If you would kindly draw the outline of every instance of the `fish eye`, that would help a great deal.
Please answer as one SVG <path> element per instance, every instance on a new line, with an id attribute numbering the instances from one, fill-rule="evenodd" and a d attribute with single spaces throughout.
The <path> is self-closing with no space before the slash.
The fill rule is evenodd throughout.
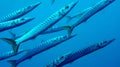
<path id="1" fill-rule="evenodd" d="M 103 43 L 104 42 L 100 42 L 99 45 L 101 46 Z"/>
<path id="2" fill-rule="evenodd" d="M 18 12 L 17 10 L 17 14 L 20 14 L 21 13 L 20 9 Z"/>
<path id="3" fill-rule="evenodd" d="M 70 6 L 66 6 L 65 9 L 68 9 L 69 7 Z"/>
<path id="4" fill-rule="evenodd" d="M 56 42 L 57 40 L 58 39 L 54 39 L 53 42 Z"/>
<path id="5" fill-rule="evenodd" d="M 11 24 L 11 25 L 15 25 L 16 24 L 14 20 Z"/>
<path id="6" fill-rule="evenodd" d="M 107 43 L 107 41 L 102 42 L 105 43 Z"/>
<path id="7" fill-rule="evenodd" d="M 68 37 L 64 36 L 63 39 L 64 37 L 64 39 Z"/>
<path id="8" fill-rule="evenodd" d="M 65 57 L 63 56 L 61 57 L 59 58 L 62 59 Z"/>
<path id="9" fill-rule="evenodd" d="M 31 8 L 31 6 L 28 6 L 27 9 Z"/>
<path id="10" fill-rule="evenodd" d="M 21 21 L 22 19 L 22 21 L 26 19 L 22 18 Z"/>
<path id="11" fill-rule="evenodd" d="M 97 44 L 97 47 L 102 47 L 100 46 L 104 43 L 100 42 Z"/>

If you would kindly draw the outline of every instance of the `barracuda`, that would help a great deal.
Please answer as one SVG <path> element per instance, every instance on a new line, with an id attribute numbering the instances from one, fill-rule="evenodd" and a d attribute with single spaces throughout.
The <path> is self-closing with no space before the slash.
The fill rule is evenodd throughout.
<path id="1" fill-rule="evenodd" d="M 57 45 L 62 43 L 76 36 L 77 35 L 70 35 L 72 36 L 64 35 L 62 36 L 58 36 L 43 42 L 37 47 L 34 48 L 29 50 L 26 54 L 19 59 L 17 60 L 9 60 L 8 62 L 12 64 L 12 67 L 15 67 L 20 63 L 26 60 L 31 58 L 36 55 L 49 49 L 56 46 Z"/>
<path id="2" fill-rule="evenodd" d="M 34 9 L 42 3 L 40 2 L 33 4 L 18 10 L 13 12 L 13 13 L 10 14 L 4 17 L 0 20 L 0 22 L 5 22 L 11 20 L 16 19 L 28 13 Z"/>
<path id="3" fill-rule="evenodd" d="M 68 13 L 72 10 L 73 6 L 74 8 L 75 6 L 78 2 L 77 0 L 77 2 L 73 2 L 64 7 L 60 9 L 56 12 L 54 13 L 44 21 L 36 26 L 28 32 L 22 36 L 18 38 L 15 40 L 10 39 L 6 38 L 1 38 L 1 40 L 5 41 L 11 45 L 12 45 L 12 47 L 15 53 L 17 53 L 18 47 L 19 49 L 20 44 L 26 41 L 33 39 L 46 30 L 52 26 L 60 20 Z M 65 29 L 72 32 L 69 28 L 65 27 L 64 29 Z"/>
<path id="4" fill-rule="evenodd" d="M 0 54 L 0 61 L 4 60 L 9 58 L 20 54 L 26 51 L 27 50 L 19 50 L 17 54 L 14 54 L 14 51 L 10 51 L 2 54 Z"/>
<path id="5" fill-rule="evenodd" d="M 20 18 L 13 20 L 8 21 L 0 23 L 0 32 L 13 28 L 17 27 L 26 23 L 34 19 L 35 18 L 29 18 L 31 17 L 27 18 Z"/>
<path id="6" fill-rule="evenodd" d="M 88 20 L 88 19 L 103 9 L 115 1 L 116 0 L 101 0 L 101 1 L 95 4 L 95 5 L 85 9 L 78 14 L 74 16 L 70 17 L 72 16 L 68 16 L 68 18 L 73 19 L 71 18 L 79 17 L 79 18 L 76 23 L 75 21 L 72 25 L 68 26 L 60 26 L 52 27 L 42 33 L 42 34 L 46 34 L 55 32 L 64 30 L 64 27 L 68 27 L 72 29 L 74 29 L 74 28 Z M 69 32 L 68 31 L 68 33 L 69 33 Z"/>
<path id="7" fill-rule="evenodd" d="M 85 12 L 78 21 L 78 22 L 72 25 L 72 29 L 73 28 L 86 21 L 92 16 L 103 9 L 107 6 L 114 2 L 116 0 L 101 0 L 101 1 L 95 4 L 94 6 L 90 7 L 89 6 L 89 11 Z"/>
<path id="8" fill-rule="evenodd" d="M 64 56 L 58 57 L 58 59 L 55 59 L 52 63 L 47 65 L 46 67 L 61 67 L 69 63 L 71 63 L 80 58 L 91 53 L 104 47 L 108 45 L 114 41 L 116 39 L 110 39 L 112 40 L 105 41 L 98 43 L 95 44 L 85 48 L 81 50 L 79 50 L 75 52 L 70 52 L 66 54 L 62 55 Z"/>

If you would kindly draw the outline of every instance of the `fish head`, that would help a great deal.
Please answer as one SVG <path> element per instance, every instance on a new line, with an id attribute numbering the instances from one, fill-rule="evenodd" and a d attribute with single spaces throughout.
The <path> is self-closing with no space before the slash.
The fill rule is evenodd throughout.
<path id="1" fill-rule="evenodd" d="M 73 2 L 60 9 L 59 14 L 59 15 L 63 15 L 69 11 L 74 7 L 75 7 L 75 5 L 79 2 L 77 1 L 78 2 Z"/>
<path id="2" fill-rule="evenodd" d="M 105 41 L 98 43 L 97 47 L 102 48 L 113 42 L 115 39 L 110 39 L 112 40 Z"/>
<path id="3" fill-rule="evenodd" d="M 107 4 L 114 2 L 116 0 L 103 0 L 104 3 L 109 3 Z"/>
<path id="4" fill-rule="evenodd" d="M 69 35 L 64 35 L 56 37 L 51 40 L 51 42 L 57 43 L 63 41 L 65 41 L 72 38 L 76 36 L 78 34 L 73 34 L 75 35 L 67 36 Z"/>
<path id="5" fill-rule="evenodd" d="M 31 5 L 25 8 L 30 9 L 31 9 L 36 7 L 40 5 L 41 3 L 42 2 L 38 2 L 36 3 Z"/>
<path id="6" fill-rule="evenodd" d="M 62 63 L 72 52 L 67 52 L 69 53 L 62 55 L 64 56 L 59 57 L 52 62 L 51 64 L 46 65 L 46 67 L 58 67 L 58 65 Z"/>
<path id="7" fill-rule="evenodd" d="M 20 18 L 14 21 L 18 23 L 23 23 L 31 21 L 36 18 L 31 17 L 28 17 L 26 18 Z"/>
<path id="8" fill-rule="evenodd" d="M 38 3 L 33 4 L 21 9 L 21 10 L 16 11 L 15 13 L 18 15 L 20 15 L 29 11 L 35 8 L 41 4 L 41 2 L 36 2 Z"/>
<path id="9" fill-rule="evenodd" d="M 55 60 L 54 63 L 57 65 L 61 64 L 64 60 L 65 61 L 66 58 L 71 54 L 73 53 L 71 52 L 69 52 L 65 54 Z"/>

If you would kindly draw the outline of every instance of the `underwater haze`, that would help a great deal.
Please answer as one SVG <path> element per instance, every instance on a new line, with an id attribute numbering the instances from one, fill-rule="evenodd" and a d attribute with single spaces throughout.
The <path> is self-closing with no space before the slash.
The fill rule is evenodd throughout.
<path id="1" fill-rule="evenodd" d="M 107 46 L 101 49 L 82 57 L 73 62 L 68 64 L 62 67 L 120 67 L 120 8 L 120 0 L 117 0 L 111 4 L 104 9 L 100 11 L 91 17 L 85 22 L 76 27 L 73 31 L 72 34 L 77 34 L 77 36 L 56 46 L 37 55 L 36 55 L 29 59 L 21 63 L 16 67 L 44 67 L 49 64 L 55 59 L 62 55 L 71 51 L 75 51 L 96 43 L 114 38 L 116 39 L 114 42 Z M 35 19 L 21 26 L 11 29 L 16 35 L 20 35 L 31 29 L 43 21 L 52 14 L 58 10 L 62 7 L 72 2 L 78 1 L 76 0 L 55 0 L 54 4 L 53 2 L 52 4 L 52 0 L 1 0 L 0 5 L 0 18 L 1 18 L 17 10 L 27 6 L 31 4 L 33 4 L 37 2 L 41 2 L 41 4 L 33 10 L 27 14 L 21 17 L 35 17 Z M 40 44 L 41 42 L 46 40 L 57 36 L 66 34 L 67 36 L 67 32 L 65 30 L 57 32 L 48 34 L 46 34 L 37 36 L 35 39 L 30 40 L 23 43 L 21 43 L 25 45 L 20 46 L 20 49 L 29 49 L 34 47 Z M 80 13 L 83 10 L 95 4 L 101 0 L 79 0 L 79 3 L 66 15 L 69 16 L 73 16 Z M 12 50 L 11 46 L 7 43 L 1 40 L 0 41 L 0 54 L 8 51 Z M 6 61 L 9 60 L 18 59 L 24 55 L 26 53 L 23 53 L 19 55 L 11 58 L 5 59 L 7 60 L 0 61 L 0 67 L 11 67 L 11 65 Z M 58 22 L 55 26 L 60 26 L 69 25 L 73 23 L 77 20 L 77 18 L 73 19 L 69 22 L 67 22 L 67 17 L 64 17 L 63 19 Z M 11 38 L 11 36 L 9 32 L 11 30 L 7 30 L 7 31 L 0 32 L 0 38 Z"/>

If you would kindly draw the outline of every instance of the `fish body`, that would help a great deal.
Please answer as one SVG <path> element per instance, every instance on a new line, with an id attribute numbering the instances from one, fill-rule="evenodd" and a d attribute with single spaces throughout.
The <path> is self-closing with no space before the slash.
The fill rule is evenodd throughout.
<path id="1" fill-rule="evenodd" d="M 95 44 L 85 48 L 84 49 L 73 52 L 68 52 L 70 53 L 65 54 L 52 62 L 52 63 L 46 66 L 47 67 L 61 67 L 69 63 L 71 63 L 76 60 L 82 57 L 91 53 L 104 47 L 108 45 L 114 41 L 116 39 L 110 39 L 112 40 L 105 41 L 98 43 Z"/>
<path id="2" fill-rule="evenodd" d="M 79 20 L 74 24 L 72 26 L 73 28 L 86 21 L 92 16 L 103 9 L 107 6 L 114 2 L 116 0 L 101 0 L 101 1 L 97 3 L 93 6 L 88 8 L 88 10 L 82 15 L 81 16 Z"/>
<path id="3" fill-rule="evenodd" d="M 14 51 L 10 51 L 2 54 L 0 54 L 0 61 L 4 60 L 17 55 L 22 53 L 26 51 L 24 50 L 19 50 L 17 54 L 14 54 Z"/>
<path id="4" fill-rule="evenodd" d="M 7 30 L 12 28 L 17 27 L 26 23 L 34 19 L 35 18 L 29 18 L 31 17 L 27 18 L 20 18 L 8 21 L 4 22 L 1 22 L 0 25 L 0 32 Z"/>
<path id="5" fill-rule="evenodd" d="M 65 16 L 76 4 L 76 1 L 74 4 L 73 2 L 71 3 L 57 11 L 57 12 L 54 13 L 44 21 L 36 26 L 27 33 L 21 37 L 15 40 L 16 43 L 19 44 L 23 42 L 34 38 L 39 35 L 39 34 L 43 32 L 52 26 Z"/>
<path id="6" fill-rule="evenodd" d="M 52 26 L 52 27 L 43 32 L 42 33 L 42 34 L 46 34 L 55 32 L 63 30 L 64 28 L 61 27 L 63 26 Z"/>
<path id="7" fill-rule="evenodd" d="M 22 36 L 14 40 L 6 38 L 2 38 L 0 39 L 5 41 L 11 45 L 12 45 L 12 47 L 15 53 L 17 53 L 19 47 L 21 43 L 22 43 L 31 39 L 33 39 L 46 30 L 52 26 L 60 20 L 68 13 L 72 10 L 73 6 L 74 8 L 75 6 L 78 2 L 77 0 L 77 2 L 73 2 L 69 4 L 68 5 L 63 7 L 56 12 L 54 13 L 44 21 L 36 26 L 28 32 Z"/>
<path id="8" fill-rule="evenodd" d="M 74 22 L 74 24 L 70 25 L 72 29 L 76 27 L 87 20 L 94 15 L 109 5 L 115 1 L 116 0 L 101 0 L 101 1 L 97 3 L 93 6 L 87 8 L 82 11 L 78 14 L 74 16 L 71 17 L 70 15 L 69 18 L 71 18 L 71 19 L 76 17 L 80 17 L 79 18 L 77 22 Z M 42 34 L 46 34 L 55 32 L 59 31 L 64 30 L 64 27 L 66 26 L 55 26 L 57 27 L 52 27 L 42 33 Z M 69 32 L 68 31 L 68 33 L 69 33 Z"/>
<path id="9" fill-rule="evenodd" d="M 59 44 L 64 42 L 65 41 L 70 39 L 76 36 L 76 35 L 69 36 L 65 35 L 61 36 L 58 36 L 43 42 L 42 42 L 39 46 L 29 50 L 26 54 L 19 59 L 17 60 L 12 60 L 8 61 L 13 65 L 11 66 L 15 67 L 20 63 L 24 61 L 33 57 L 33 56 L 45 51 L 53 47 L 54 47 Z"/>
<path id="10" fill-rule="evenodd" d="M 0 20 L 0 22 L 5 22 L 11 20 L 16 19 L 28 13 L 34 9 L 42 3 L 40 2 L 33 4 L 18 10 L 13 12 L 13 13 L 10 14 L 4 17 Z"/>

